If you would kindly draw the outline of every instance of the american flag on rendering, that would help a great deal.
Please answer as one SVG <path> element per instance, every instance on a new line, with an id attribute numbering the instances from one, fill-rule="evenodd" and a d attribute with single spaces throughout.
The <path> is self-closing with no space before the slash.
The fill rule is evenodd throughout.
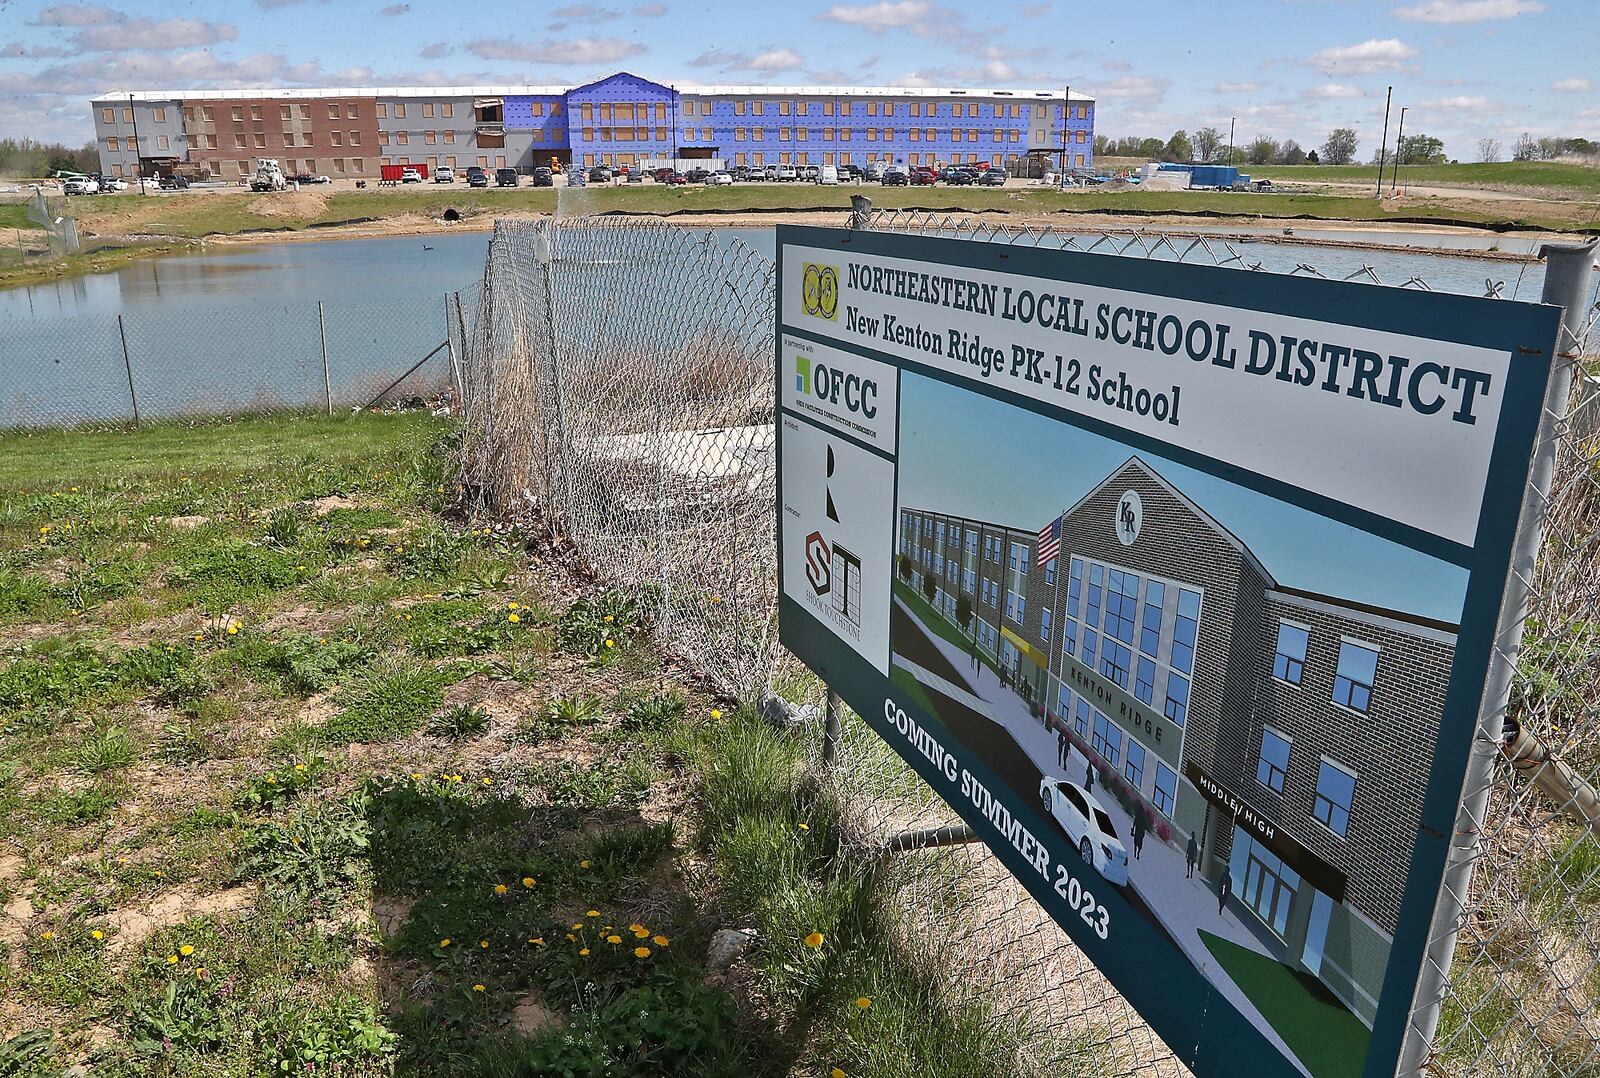
<path id="1" fill-rule="evenodd" d="M 1038 533 L 1037 542 L 1036 564 L 1042 567 L 1058 557 L 1062 533 L 1062 517 L 1058 516 L 1047 523 Z"/>

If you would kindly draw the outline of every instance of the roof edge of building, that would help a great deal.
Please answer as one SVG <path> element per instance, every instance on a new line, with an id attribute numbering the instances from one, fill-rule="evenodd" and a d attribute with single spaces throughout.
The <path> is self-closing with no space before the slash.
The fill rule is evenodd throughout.
<path id="1" fill-rule="evenodd" d="M 300 99 L 366 97 L 451 97 L 508 95 L 559 96 L 606 79 L 566 86 L 535 85 L 453 86 L 325 87 L 198 88 L 161 90 L 111 89 L 91 97 L 91 103 L 139 101 L 146 102 L 194 99 Z M 688 84 L 677 86 L 657 82 L 681 95 L 728 96 L 766 96 L 935 97 L 1012 98 L 1024 100 L 1095 103 L 1095 97 L 1077 91 L 1012 88 L 855 86 L 768 86 L 741 84 Z"/>

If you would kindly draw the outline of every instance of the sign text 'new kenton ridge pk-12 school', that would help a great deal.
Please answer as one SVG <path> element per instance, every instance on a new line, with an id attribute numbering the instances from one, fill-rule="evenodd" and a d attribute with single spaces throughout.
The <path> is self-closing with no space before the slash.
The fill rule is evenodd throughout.
<path id="1" fill-rule="evenodd" d="M 951 804 L 1197 1075 L 1392 1075 L 1416 985 L 1457 807 L 1551 363 L 1557 309 L 1149 260 L 880 233 L 779 228 L 778 413 L 780 636 Z"/>

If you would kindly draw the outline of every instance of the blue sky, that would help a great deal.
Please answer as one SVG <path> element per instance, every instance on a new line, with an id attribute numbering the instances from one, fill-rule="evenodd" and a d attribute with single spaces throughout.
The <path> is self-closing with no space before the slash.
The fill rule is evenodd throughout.
<path id="1" fill-rule="evenodd" d="M 907 373 L 903 376 L 900 403 L 900 503 L 1032 530 L 1039 528 L 1055 513 L 1068 509 L 1135 453 L 1115 441 L 933 379 Z M 1456 623 L 1461 617 L 1467 571 L 1345 525 L 1142 451 L 1145 462 L 1243 541 L 1281 584 Z M 1145 527 L 1158 523 L 1146 516 Z"/>
<path id="2" fill-rule="evenodd" d="M 1101 4 L 946 0 L 768 4 L 762 0 L 604 0 L 540 4 L 479 0 L 446 4 L 419 0 L 188 0 L 181 2 L 40 3 L 0 0 L 0 134 L 82 142 L 92 137 L 88 97 L 111 88 L 397 85 L 461 82 L 578 83 L 622 68 L 670 82 L 1045 87 L 1069 85 L 1099 98 L 1099 133 L 1162 136 L 1237 119 L 1237 141 L 1262 133 L 1315 147 L 1335 125 L 1356 128 L 1363 160 L 1379 143 L 1386 86 L 1395 85 L 1396 106 L 1408 105 L 1407 129 L 1444 138 L 1452 156 L 1473 161 L 1479 138 L 1498 138 L 1508 153 L 1516 134 L 1600 136 L 1600 4 L 1590 0 L 1278 0 Z"/>

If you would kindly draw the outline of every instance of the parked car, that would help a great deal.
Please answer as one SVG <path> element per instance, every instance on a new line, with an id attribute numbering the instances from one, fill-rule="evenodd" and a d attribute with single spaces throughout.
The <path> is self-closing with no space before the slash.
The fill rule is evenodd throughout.
<path id="1" fill-rule="evenodd" d="M 1128 855 L 1109 816 L 1093 794 L 1073 782 L 1046 777 L 1041 783 L 1040 794 L 1044 809 L 1077 847 L 1080 854 L 1109 882 L 1118 886 L 1126 886 L 1128 882 Z"/>
<path id="2" fill-rule="evenodd" d="M 861 179 L 867 182 L 880 182 L 882 178 L 882 170 L 877 164 L 869 164 L 861 171 Z"/>
<path id="3" fill-rule="evenodd" d="M 455 174 L 452 166 L 445 165 L 438 168 L 435 172 L 434 179 L 436 183 L 451 183 L 455 182 Z"/>
<path id="4" fill-rule="evenodd" d="M 880 183 L 885 186 L 906 186 L 908 182 L 908 175 L 903 171 L 896 168 L 891 168 L 882 172 Z"/>
<path id="5" fill-rule="evenodd" d="M 779 166 L 775 164 L 765 166 L 762 173 L 762 178 L 768 182 L 777 182 L 779 178 Z"/>
<path id="6" fill-rule="evenodd" d="M 467 169 L 467 181 L 470 188 L 486 188 L 490 185 L 487 173 L 482 167 L 472 166 Z"/>
<path id="7" fill-rule="evenodd" d="M 776 179 L 779 182 L 793 182 L 797 180 L 798 175 L 794 166 L 781 164 L 777 166 Z"/>
<path id="8" fill-rule="evenodd" d="M 675 186 L 686 185 L 688 181 L 686 176 L 682 173 L 674 170 L 669 170 L 666 175 L 665 179 L 661 181 L 664 185 Z"/>
<path id="9" fill-rule="evenodd" d="M 580 168 L 567 173 L 567 187 L 586 187 L 586 173 Z"/>
<path id="10" fill-rule="evenodd" d="M 118 177 L 103 177 L 98 181 L 101 192 L 112 193 L 126 190 L 129 186 L 126 181 Z M 165 180 L 166 176 L 161 179 Z"/>
<path id="11" fill-rule="evenodd" d="M 611 173 L 607 168 L 599 166 L 590 169 L 588 176 L 588 182 L 593 183 L 608 183 L 611 179 Z"/>
<path id="12" fill-rule="evenodd" d="M 553 174 L 550 168 L 542 166 L 534 168 L 532 175 L 532 186 L 537 187 L 553 187 Z"/>
<path id="13" fill-rule="evenodd" d="M 516 187 L 520 184 L 516 168 L 505 167 L 495 169 L 495 186 L 500 187 Z"/>
<path id="14" fill-rule="evenodd" d="M 638 170 L 624 169 L 623 172 L 624 178 L 624 182 L 631 184 L 642 184 L 644 179 L 644 173 Z"/>
<path id="15" fill-rule="evenodd" d="M 937 181 L 938 175 L 931 167 L 919 166 L 911 169 L 909 176 L 909 185 L 934 185 Z"/>
<path id="16" fill-rule="evenodd" d="M 798 175 L 800 180 L 807 182 L 816 182 L 820 174 L 819 167 L 814 165 L 808 165 L 800 167 Z"/>
<path id="17" fill-rule="evenodd" d="M 748 182 L 755 178 L 759 178 L 755 172 L 747 166 L 737 166 L 729 172 L 736 182 Z"/>
<path id="18" fill-rule="evenodd" d="M 978 183 L 982 186 L 1003 187 L 1006 181 L 1006 176 L 1003 170 L 992 168 L 981 173 Z"/>
<path id="19" fill-rule="evenodd" d="M 822 165 L 814 181 L 820 185 L 837 185 L 839 182 L 839 174 L 837 168 L 832 165 Z"/>
<path id="20" fill-rule="evenodd" d="M 685 174 L 689 183 L 704 183 L 710 175 L 709 170 L 698 166 L 688 170 Z"/>
<path id="21" fill-rule="evenodd" d="M 63 193 L 67 196 L 100 193 L 100 186 L 98 181 L 85 177 L 75 177 L 65 181 L 63 185 Z"/>
<path id="22" fill-rule="evenodd" d="M 179 174 L 162 175 L 157 183 L 160 190 L 180 190 L 187 189 L 190 185 L 190 181 L 187 176 Z M 112 182 L 123 185 L 114 189 L 123 190 L 127 186 L 124 180 L 115 180 Z"/>
<path id="23" fill-rule="evenodd" d="M 419 183 L 423 181 L 420 172 L 414 168 L 407 167 L 402 170 L 401 177 L 401 183 Z"/>
<path id="24" fill-rule="evenodd" d="M 704 182 L 709 185 L 731 185 L 735 182 L 733 176 L 725 170 L 718 170 L 710 173 Z"/>

